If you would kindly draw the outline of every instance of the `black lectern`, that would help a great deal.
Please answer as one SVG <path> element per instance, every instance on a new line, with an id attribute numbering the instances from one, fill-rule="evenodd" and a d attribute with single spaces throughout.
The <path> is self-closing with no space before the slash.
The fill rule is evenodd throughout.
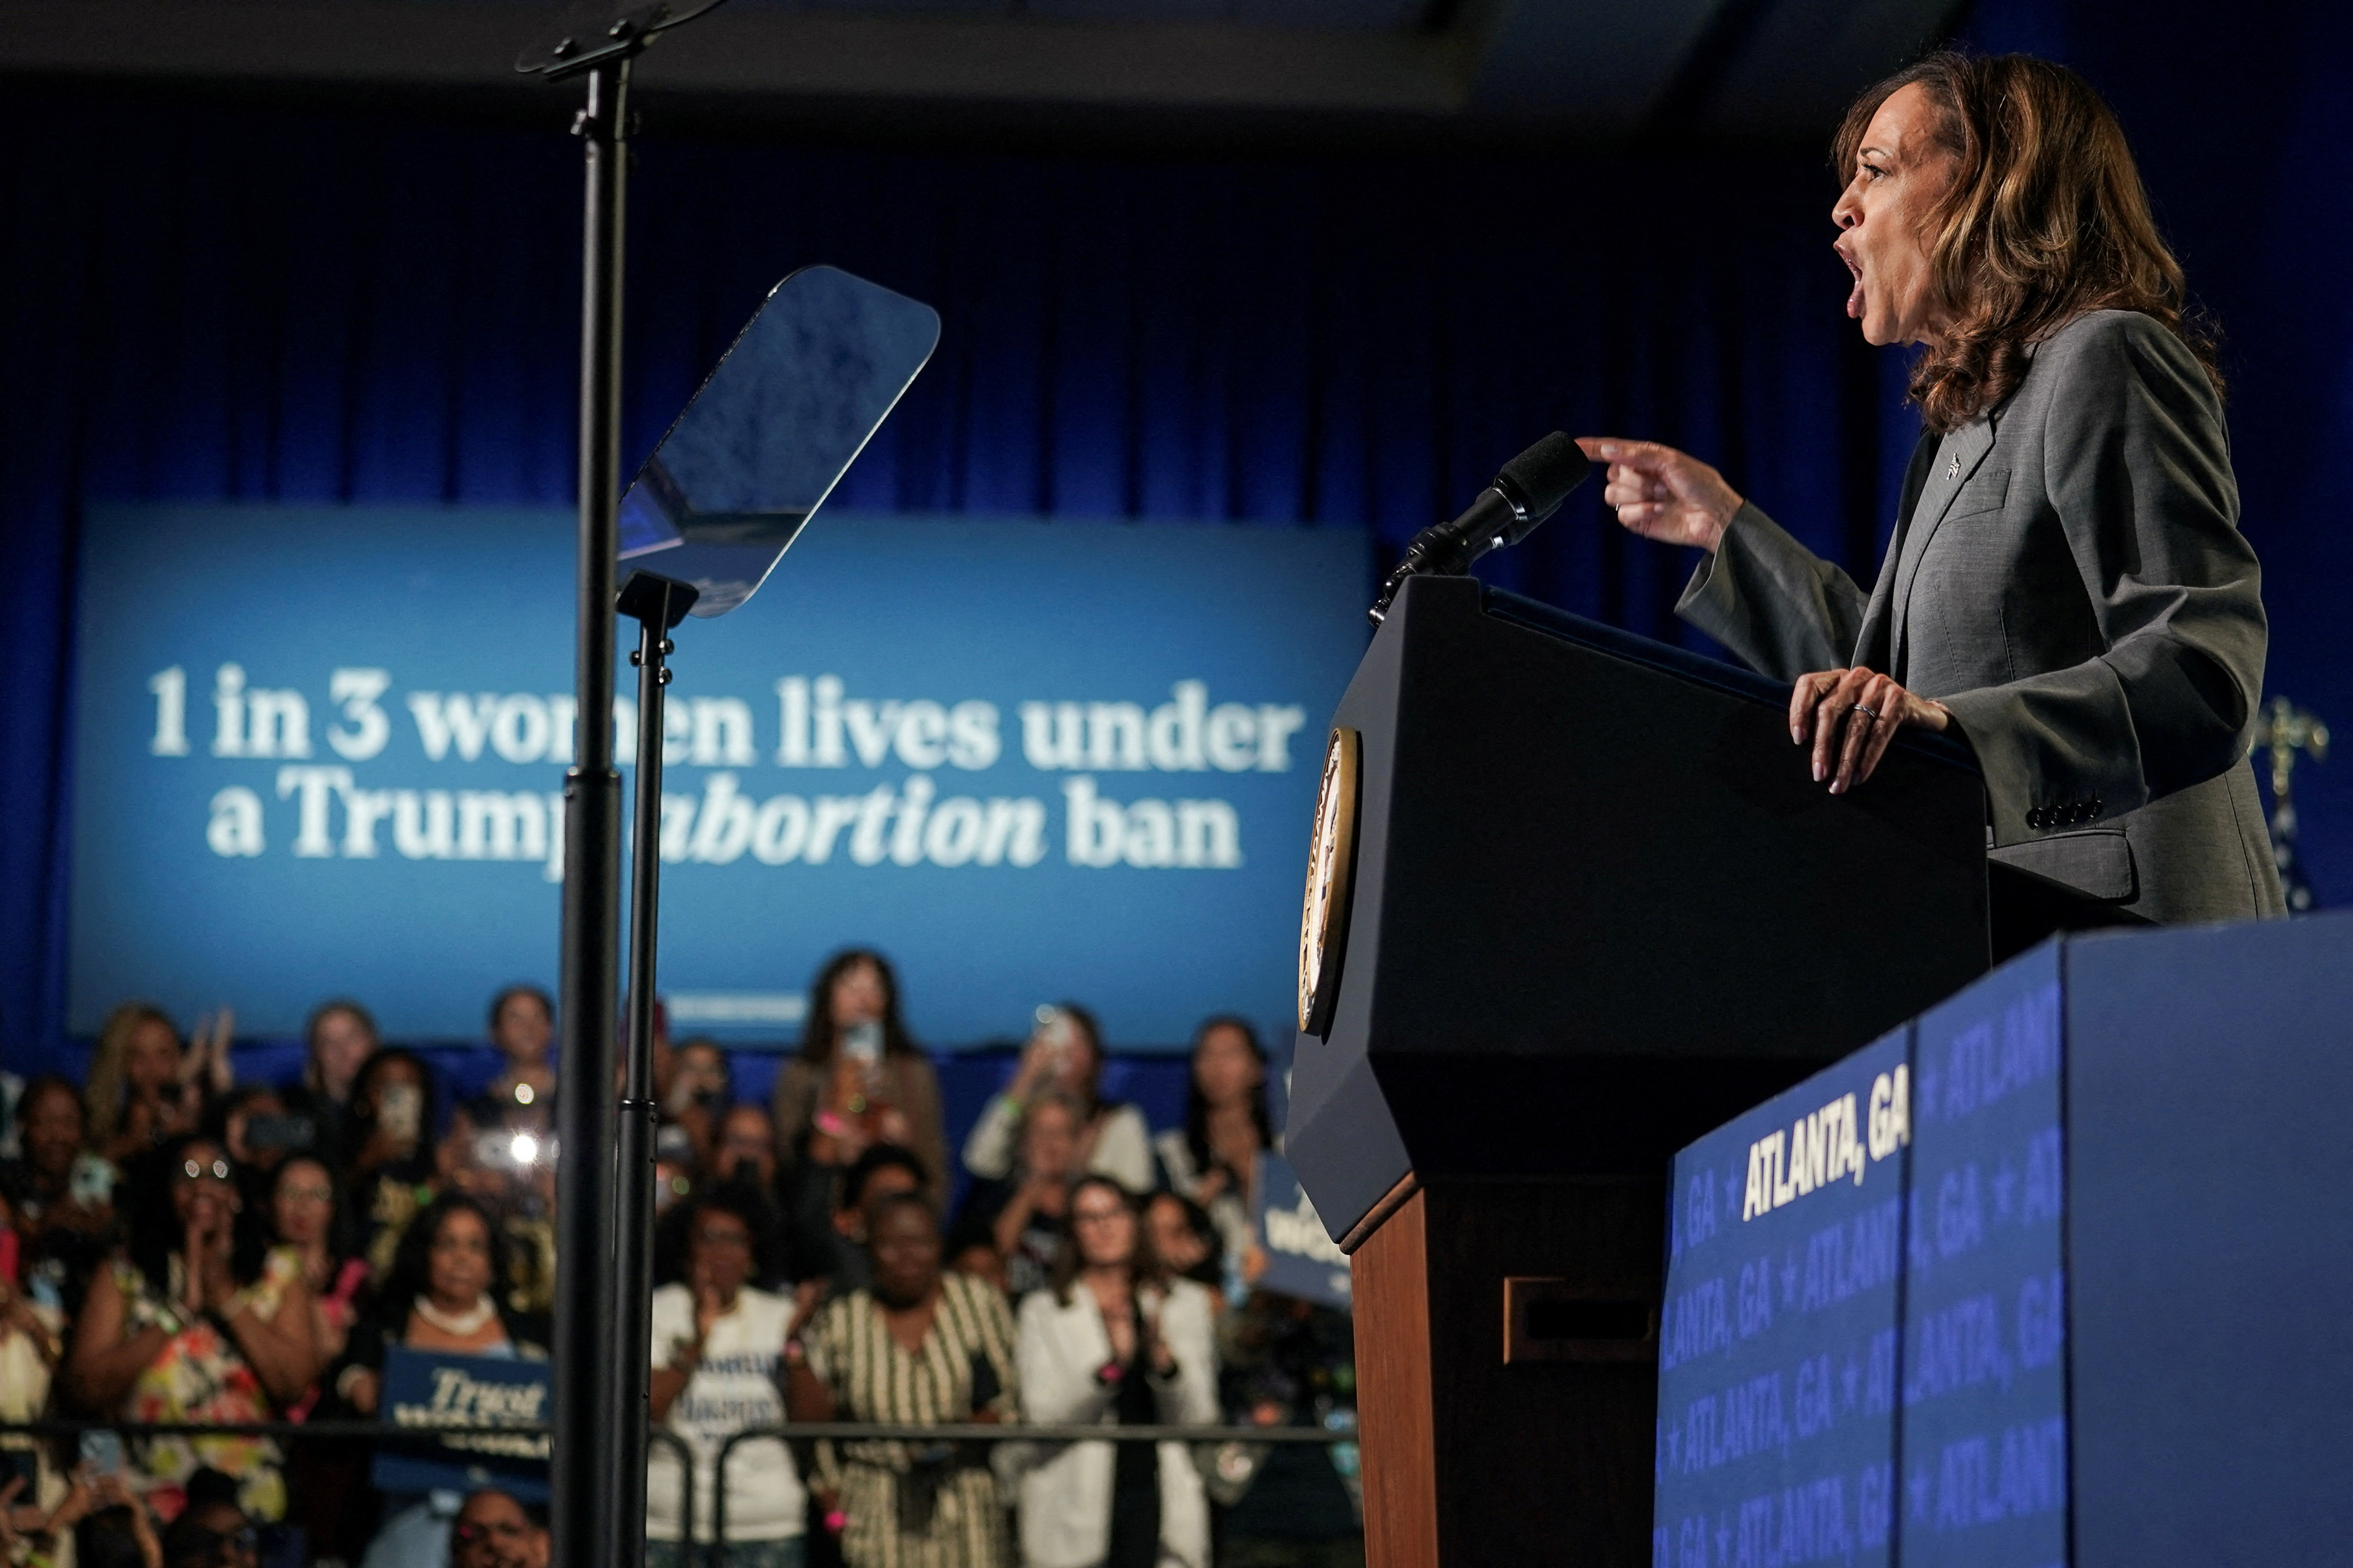
<path id="1" fill-rule="evenodd" d="M 1336 711 L 1303 957 L 1303 1016 L 1285 1148 L 1355 1273 L 1368 1551 L 1375 1568 L 1507 1563 L 1645 1564 L 1650 1562 L 1658 1315 L 1669 1158 L 1681 1145 L 1957 990 L 1989 966 L 1983 786 L 1966 749 L 1930 735 L 1899 738 L 1868 784 L 1835 798 L 1810 781 L 1779 684 L 1454 576 L 1409 579 Z M 1316 886 L 1336 895 L 1319 917 Z"/>

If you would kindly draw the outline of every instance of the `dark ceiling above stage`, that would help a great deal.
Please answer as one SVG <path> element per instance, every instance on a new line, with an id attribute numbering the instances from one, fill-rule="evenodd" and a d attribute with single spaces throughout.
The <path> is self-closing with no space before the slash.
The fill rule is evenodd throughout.
<path id="1" fill-rule="evenodd" d="M 1643 134 L 1821 138 L 1848 94 L 1936 39 L 1955 16 L 1959 0 L 737 0 L 664 42 L 647 58 L 641 81 L 725 112 L 818 113 L 851 104 L 864 114 L 975 107 L 1072 125 L 1071 111 L 1103 110 L 1202 124 L 1268 116 L 1605 139 Z M 507 69 L 514 52 L 557 6 L 544 0 L 53 0 L 7 5 L 0 34 L 0 73 L 314 89 L 528 90 Z"/>

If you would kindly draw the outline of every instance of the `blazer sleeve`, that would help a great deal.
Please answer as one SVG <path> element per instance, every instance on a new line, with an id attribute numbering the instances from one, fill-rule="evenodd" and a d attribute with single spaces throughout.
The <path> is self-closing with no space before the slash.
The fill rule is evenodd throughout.
<path id="1" fill-rule="evenodd" d="M 1026 1421 L 1048 1426 L 1098 1423 L 1109 1414 L 1113 1394 L 1092 1375 L 1109 1356 L 1108 1342 L 1097 1345 L 1079 1313 L 1059 1305 L 1050 1290 L 1038 1290 L 1024 1300 L 1019 1315 L 1017 1354 L 1021 1409 Z"/>
<path id="2" fill-rule="evenodd" d="M 1801 674 L 1847 667 L 1854 658 L 1869 596 L 1843 570 L 1812 553 L 1752 503 L 1744 503 L 1726 529 L 1715 552 L 1704 557 L 1676 606 L 1676 615 L 1715 638 L 1749 667 L 1775 679 L 1794 681 Z"/>
<path id="3" fill-rule="evenodd" d="M 1162 1421 L 1173 1425 L 1213 1425 L 1219 1420 L 1217 1366 L 1207 1290 L 1190 1281 L 1180 1281 L 1170 1291 L 1161 1313 L 1161 1331 L 1177 1367 L 1177 1375 L 1155 1391 Z"/>
<path id="4" fill-rule="evenodd" d="M 1002 1179 L 1012 1172 L 1018 1116 L 1012 1101 L 1002 1092 L 991 1096 L 963 1146 L 962 1156 L 965 1169 L 981 1179 Z"/>
<path id="5" fill-rule="evenodd" d="M 2236 525 L 2238 500 L 2219 402 L 2194 355 L 2173 333 L 2145 315 L 2116 313 L 2046 344 L 2042 353 L 2063 355 L 2043 427 L 2044 485 L 2093 608 L 2105 651 L 2084 662 L 2001 684 L 1941 696 L 1978 757 L 1987 782 L 1997 846 L 2125 812 L 2219 775 L 2243 757 L 2258 705 L 2268 640 L 2257 560 Z"/>

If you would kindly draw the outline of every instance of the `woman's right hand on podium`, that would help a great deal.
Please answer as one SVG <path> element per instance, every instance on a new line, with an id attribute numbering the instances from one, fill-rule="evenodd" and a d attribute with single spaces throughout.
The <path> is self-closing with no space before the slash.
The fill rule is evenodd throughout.
<path id="1" fill-rule="evenodd" d="M 1609 464 L 1603 498 L 1624 527 L 1641 536 L 1671 544 L 1699 547 L 1713 553 L 1743 500 L 1715 468 L 1678 450 L 1660 444 L 1602 437 L 1584 437 L 1577 441 L 1589 459 Z"/>

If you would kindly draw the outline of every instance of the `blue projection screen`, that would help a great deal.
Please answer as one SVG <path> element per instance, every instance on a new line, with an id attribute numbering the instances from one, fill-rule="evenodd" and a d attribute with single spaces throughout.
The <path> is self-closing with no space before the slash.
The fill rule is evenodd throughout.
<path id="1" fill-rule="evenodd" d="M 1326 719 L 1364 649 L 1367 548 L 1361 531 L 991 521 L 831 514 L 818 520 L 750 605 L 722 620 L 681 627 L 667 713 L 660 973 L 677 1032 L 777 1039 L 795 1035 L 815 965 L 843 944 L 876 944 L 899 963 L 912 1026 L 934 1045 L 1019 1036 L 1038 1003 L 1068 996 L 1095 1007 L 1120 1045 L 1178 1045 L 1205 1014 L 1231 1009 L 1287 1030 L 1301 875 Z M 148 997 L 179 1016 L 227 1004 L 247 1033 L 291 1034 L 322 997 L 358 997 L 394 1038 L 478 1038 L 495 987 L 555 979 L 563 775 L 573 748 L 571 515 L 545 510 L 127 507 L 92 510 L 83 545 L 74 771 L 69 1026 L 88 1035 L 119 1000 Z M 621 756 L 634 757 L 633 671 L 622 664 Z"/>

